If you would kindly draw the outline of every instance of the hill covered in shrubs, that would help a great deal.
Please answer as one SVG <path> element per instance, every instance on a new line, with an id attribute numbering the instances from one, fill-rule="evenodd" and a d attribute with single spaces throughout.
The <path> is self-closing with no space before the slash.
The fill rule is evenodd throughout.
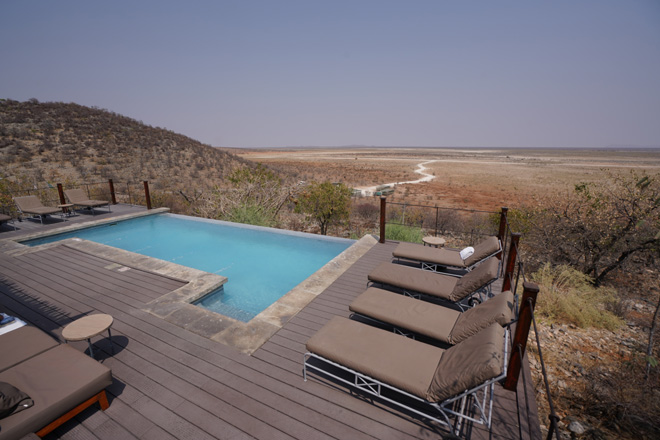
<path id="1" fill-rule="evenodd" d="M 234 155 L 163 128 L 153 127 L 136 120 L 106 110 L 84 106 L 73 103 L 51 102 L 41 103 L 34 99 L 24 102 L 0 99 L 0 161 L 3 165 L 0 177 L 9 181 L 36 188 L 59 182 L 89 183 L 112 179 L 119 182 L 137 182 L 148 179 L 156 188 L 175 190 L 203 189 L 223 184 L 226 177 L 234 170 L 251 163 Z"/>

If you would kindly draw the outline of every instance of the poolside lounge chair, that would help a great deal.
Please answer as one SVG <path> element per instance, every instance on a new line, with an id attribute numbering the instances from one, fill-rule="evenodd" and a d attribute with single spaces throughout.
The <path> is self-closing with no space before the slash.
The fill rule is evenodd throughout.
<path id="1" fill-rule="evenodd" d="M 392 286 L 400 290 L 406 295 L 418 298 L 422 295 L 425 295 L 448 302 L 453 303 L 462 309 L 464 308 L 460 303 L 467 299 L 470 305 L 484 299 L 482 293 L 488 290 L 493 282 L 498 278 L 499 260 L 495 259 L 490 259 L 477 267 L 477 268 L 461 277 L 425 271 L 412 267 L 390 263 L 383 263 L 374 269 L 368 276 L 369 282 L 384 286 Z"/>
<path id="2" fill-rule="evenodd" d="M 311 369 L 412 412 L 448 426 L 458 434 L 463 419 L 490 426 L 493 399 L 494 383 L 506 377 L 508 330 L 497 324 L 492 325 L 477 334 L 446 350 L 345 318 L 336 316 L 307 341 L 303 375 L 307 381 L 307 370 Z M 424 408 L 414 407 L 405 402 L 413 400 Z M 456 416 L 456 425 L 449 419 Z M 354 377 L 346 379 L 345 372 Z M 336 370 L 342 370 L 343 378 Z"/>
<path id="3" fill-rule="evenodd" d="M 12 217 L 8 215 L 0 213 L 0 225 L 3 223 L 8 223 L 10 220 L 12 223 L 12 227 L 13 225 L 14 230 L 16 230 L 16 225 L 15 227 L 14 221 Z"/>
<path id="4" fill-rule="evenodd" d="M 61 208 L 44 206 L 37 196 L 32 195 L 28 196 L 14 197 L 13 199 L 20 213 L 36 216 L 40 218 L 42 225 L 44 217 L 51 214 L 62 213 Z"/>
<path id="5" fill-rule="evenodd" d="M 357 297 L 349 306 L 349 310 L 355 314 L 378 322 L 391 325 L 395 332 L 407 336 L 422 335 L 452 345 L 459 343 L 494 323 L 504 326 L 510 324 L 515 316 L 514 294 L 510 291 L 503 292 L 484 302 L 464 312 L 437 305 L 424 302 L 389 291 L 371 287 Z"/>
<path id="6" fill-rule="evenodd" d="M 88 197 L 82 189 L 70 189 L 64 191 L 67 198 L 71 204 L 89 209 L 92 211 L 93 215 L 95 215 L 94 208 L 99 207 L 106 206 L 111 213 L 109 201 L 105 201 L 89 199 Z"/>
<path id="7" fill-rule="evenodd" d="M 496 237 L 488 237 L 487 239 L 474 246 L 474 253 L 463 261 L 460 255 L 460 250 L 454 250 L 442 248 L 439 249 L 411 243 L 400 243 L 394 251 L 392 256 L 397 260 L 406 260 L 420 262 L 423 270 L 438 271 L 444 268 L 450 268 L 468 271 L 472 270 L 478 264 L 501 252 L 502 249 L 500 240 Z"/>

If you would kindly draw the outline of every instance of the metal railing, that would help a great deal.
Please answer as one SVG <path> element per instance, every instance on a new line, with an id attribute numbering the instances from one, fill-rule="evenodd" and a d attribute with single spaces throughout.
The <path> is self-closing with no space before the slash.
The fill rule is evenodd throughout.
<path id="1" fill-rule="evenodd" d="M 385 211 L 385 228 L 389 225 L 394 225 L 420 229 L 424 234 L 436 236 L 440 235 L 452 237 L 458 243 L 472 243 L 480 237 L 490 235 L 497 235 L 495 221 L 500 212 L 469 209 L 443 207 L 436 205 L 424 205 L 382 201 L 387 199 L 381 196 L 381 216 Z M 382 210 L 384 202 L 387 206 L 386 210 Z"/>
<path id="2" fill-rule="evenodd" d="M 148 181 L 136 182 L 120 182 L 116 183 L 111 178 L 107 181 L 99 182 L 87 182 L 79 184 L 63 184 L 59 183 L 55 186 L 48 184 L 42 187 L 22 188 L 10 188 L 11 197 L 21 196 L 36 195 L 45 205 L 64 204 L 65 200 L 63 189 L 83 188 L 90 199 L 110 200 L 112 204 L 120 203 L 124 204 L 144 206 L 151 210 L 151 199 Z"/>

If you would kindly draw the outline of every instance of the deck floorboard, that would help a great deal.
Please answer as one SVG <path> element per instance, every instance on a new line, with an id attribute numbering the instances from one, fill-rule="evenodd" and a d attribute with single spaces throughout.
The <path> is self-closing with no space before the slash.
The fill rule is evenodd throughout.
<path id="1" fill-rule="evenodd" d="M 98 359 L 113 370 L 114 381 L 109 388 L 110 406 L 104 413 L 91 407 L 49 435 L 51 439 L 215 439 L 416 439 L 439 438 L 446 430 L 381 402 L 357 396 L 344 386 L 312 373 L 306 383 L 302 377 L 302 362 L 306 341 L 335 315 L 349 317 L 348 305 L 366 286 L 366 274 L 381 262 L 390 260 L 395 243 L 377 244 L 251 356 L 178 327 L 143 310 L 144 304 L 182 286 L 183 282 L 137 269 L 118 271 L 113 262 L 66 246 L 56 246 L 17 256 L 0 254 L 0 310 L 16 315 L 61 339 L 62 326 L 89 313 L 108 313 L 114 317 L 112 343 L 102 335 L 93 340 Z M 528 429 L 527 414 L 521 415 L 522 427 L 518 428 L 518 415 L 525 402 L 517 403 L 516 393 L 505 391 L 498 387 L 492 429 L 470 425 L 465 433 L 470 438 L 533 438 L 539 433 L 535 402 L 530 415 L 532 436 Z M 87 343 L 72 343 L 74 348 L 85 352 Z"/>

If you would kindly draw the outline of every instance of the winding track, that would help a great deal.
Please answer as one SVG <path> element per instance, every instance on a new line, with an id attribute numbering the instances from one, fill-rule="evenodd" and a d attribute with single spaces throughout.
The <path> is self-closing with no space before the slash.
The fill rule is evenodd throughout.
<path id="1" fill-rule="evenodd" d="M 391 186 L 403 184 L 415 184 L 432 181 L 436 177 L 433 175 L 425 172 L 426 168 L 425 165 L 435 162 L 437 162 L 440 160 L 430 160 L 417 164 L 417 168 L 414 172 L 423 176 L 422 178 L 412 181 L 407 181 L 387 183 L 383 185 Z M 360 187 L 354 189 L 361 191 L 362 196 L 372 196 L 376 191 L 377 187 L 384 184 L 380 184 L 379 185 L 367 187 Z"/>

